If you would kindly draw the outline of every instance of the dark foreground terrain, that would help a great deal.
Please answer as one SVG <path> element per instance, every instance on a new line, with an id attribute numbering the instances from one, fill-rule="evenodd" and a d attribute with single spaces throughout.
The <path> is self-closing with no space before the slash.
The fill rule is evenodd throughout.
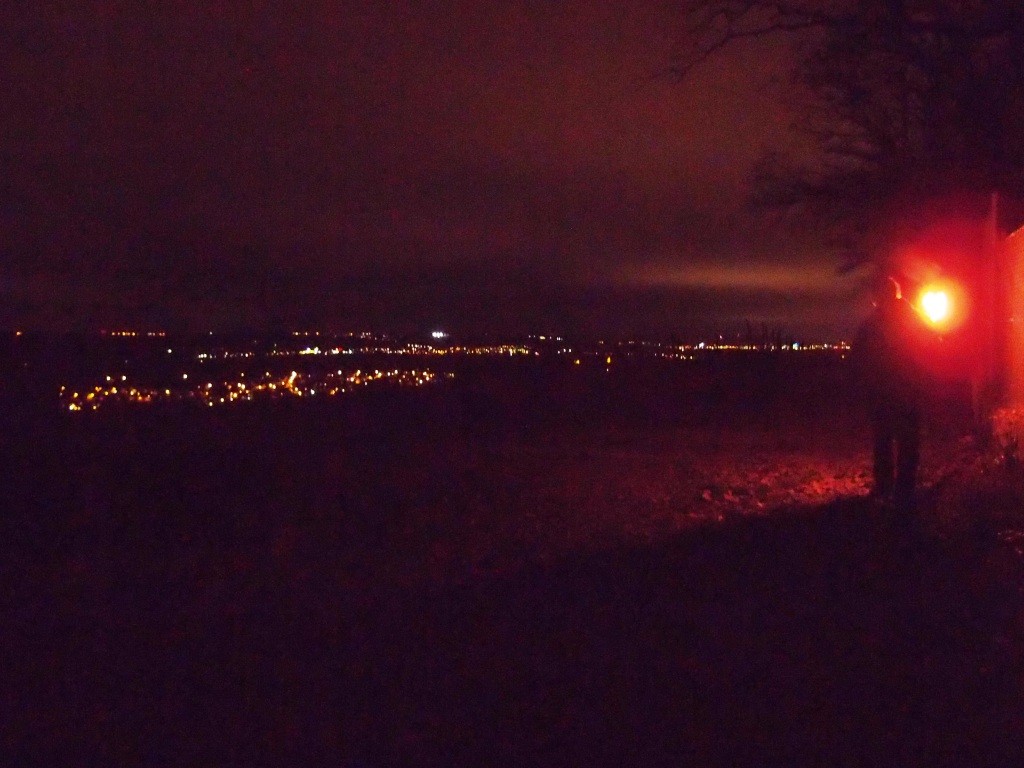
<path id="1" fill-rule="evenodd" d="M 1015 765 L 1024 757 L 1024 567 L 1024 481 L 961 436 L 955 425 L 934 418 L 923 468 L 927 486 L 916 523 L 899 524 L 865 498 L 867 459 L 862 421 L 836 369 L 735 383 L 712 376 L 692 391 L 601 371 L 586 386 L 527 376 L 514 385 L 481 377 L 443 389 L 310 407 L 306 404 L 226 410 L 138 409 L 72 416 L 37 408 L 7 408 L 2 438 L 4 510 L 0 523 L 0 745 L 6 765 L 828 765 Z"/>

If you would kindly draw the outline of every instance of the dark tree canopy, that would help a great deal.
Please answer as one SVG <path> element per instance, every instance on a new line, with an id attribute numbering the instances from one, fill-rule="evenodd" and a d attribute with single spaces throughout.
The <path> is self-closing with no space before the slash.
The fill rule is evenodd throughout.
<path id="1" fill-rule="evenodd" d="M 978 199 L 996 190 L 1018 198 L 1024 190 L 1024 6 L 1019 0 L 792 0 L 695 0 L 686 5 L 686 27 L 674 69 L 683 76 L 722 49 L 743 38 L 789 34 L 800 53 L 795 78 L 806 101 L 800 105 L 798 128 L 814 149 L 807 157 L 770 156 L 761 164 L 756 193 L 759 202 L 830 227 L 837 243 L 853 261 L 876 258 L 872 244 L 883 229 L 930 199 L 948 195 Z"/>

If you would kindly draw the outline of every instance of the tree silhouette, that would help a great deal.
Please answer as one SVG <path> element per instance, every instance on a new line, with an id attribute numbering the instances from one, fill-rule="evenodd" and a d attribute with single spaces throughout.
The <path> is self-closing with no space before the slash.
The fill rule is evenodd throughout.
<path id="1" fill-rule="evenodd" d="M 853 263 L 877 258 L 887 230 L 926 201 L 944 195 L 985 197 L 993 190 L 1019 196 L 1024 187 L 1024 10 L 1018 0 L 802 0 L 695 0 L 686 5 L 684 29 L 673 70 L 683 76 L 740 39 L 789 34 L 800 53 L 794 77 L 800 97 L 798 129 L 814 150 L 805 156 L 767 155 L 757 169 L 756 202 L 800 222 L 812 221 L 828 234 L 830 243 Z"/>

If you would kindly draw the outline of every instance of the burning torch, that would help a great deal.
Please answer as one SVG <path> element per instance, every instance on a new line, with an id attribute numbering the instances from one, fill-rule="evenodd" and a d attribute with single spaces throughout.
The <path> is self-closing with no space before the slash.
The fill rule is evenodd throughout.
<path id="1" fill-rule="evenodd" d="M 917 293 L 916 300 L 912 302 L 922 320 L 936 332 L 945 333 L 961 325 L 966 316 L 965 308 L 966 302 L 962 289 L 951 281 L 937 281 L 923 285 Z"/>

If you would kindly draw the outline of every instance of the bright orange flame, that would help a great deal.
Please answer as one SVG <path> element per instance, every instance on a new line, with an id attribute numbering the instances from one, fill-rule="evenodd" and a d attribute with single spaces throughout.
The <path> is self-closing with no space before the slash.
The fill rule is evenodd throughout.
<path id="1" fill-rule="evenodd" d="M 948 319 L 950 314 L 951 306 L 950 297 L 946 291 L 939 289 L 931 289 L 923 292 L 920 299 L 921 308 L 928 319 L 933 323 L 938 324 Z"/>

